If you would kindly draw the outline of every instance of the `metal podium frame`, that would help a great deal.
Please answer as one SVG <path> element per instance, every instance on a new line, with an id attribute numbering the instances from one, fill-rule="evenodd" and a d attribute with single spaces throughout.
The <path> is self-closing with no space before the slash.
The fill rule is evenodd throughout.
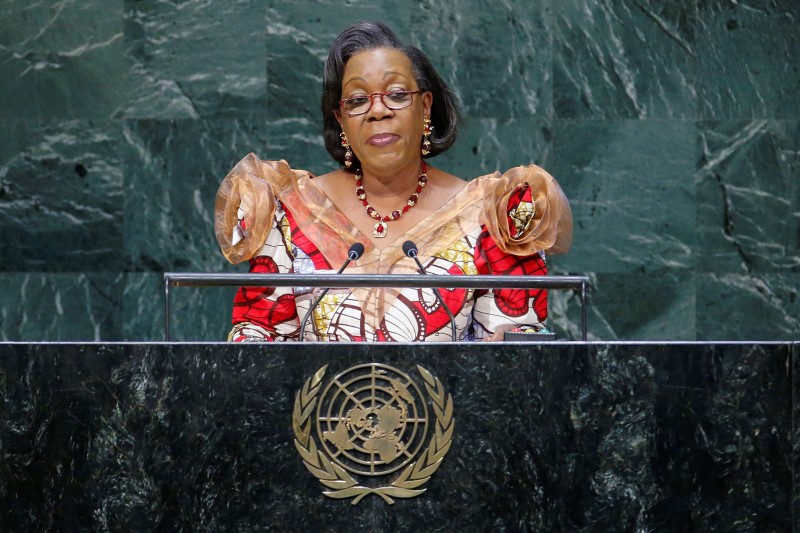
<path id="1" fill-rule="evenodd" d="M 191 286 L 197 287 L 218 286 L 292 287 L 349 288 L 446 288 L 497 289 L 501 288 L 575 290 L 580 291 L 581 311 L 581 341 L 587 341 L 587 307 L 586 302 L 589 280 L 588 276 L 500 276 L 492 275 L 446 276 L 411 274 L 262 274 L 224 273 L 187 273 L 165 272 L 164 276 L 165 306 L 165 341 L 171 341 L 170 322 L 170 287 Z"/>

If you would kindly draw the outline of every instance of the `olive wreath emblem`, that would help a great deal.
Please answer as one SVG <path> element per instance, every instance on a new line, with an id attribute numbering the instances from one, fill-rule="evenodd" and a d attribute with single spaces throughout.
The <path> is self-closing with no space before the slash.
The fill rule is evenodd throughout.
<path id="1" fill-rule="evenodd" d="M 394 503 L 394 498 L 410 498 L 418 496 L 428 489 L 422 487 L 438 469 L 451 445 L 454 426 L 452 396 L 445 393 L 442 383 L 426 369 L 417 364 L 417 368 L 425 383 L 426 390 L 432 401 L 436 419 L 435 430 L 428 447 L 421 455 L 419 459 L 407 465 L 390 485 L 377 487 L 368 487 L 360 485 L 344 468 L 332 461 L 319 449 L 311 433 L 313 424 L 311 418 L 327 367 L 326 364 L 306 381 L 301 391 L 297 392 L 293 413 L 293 427 L 295 434 L 295 445 L 306 467 L 328 490 L 323 491 L 323 495 L 336 499 L 353 498 L 351 504 L 355 505 L 369 494 L 377 495 L 390 505 Z"/>

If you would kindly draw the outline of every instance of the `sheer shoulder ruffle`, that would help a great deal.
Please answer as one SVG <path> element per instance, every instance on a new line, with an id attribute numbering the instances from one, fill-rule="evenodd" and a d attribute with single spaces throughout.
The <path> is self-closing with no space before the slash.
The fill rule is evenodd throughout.
<path id="1" fill-rule="evenodd" d="M 484 214 L 486 227 L 499 248 L 506 253 L 519 256 L 530 255 L 542 251 L 554 254 L 566 253 L 571 246 L 573 225 L 571 208 L 566 197 L 558 184 L 552 176 L 538 166 L 531 165 L 526 167 L 515 167 L 501 175 L 498 173 L 484 178 Z"/>
<path id="2" fill-rule="evenodd" d="M 234 264 L 251 259 L 262 247 L 268 233 L 273 225 L 277 197 L 284 190 L 290 187 L 296 178 L 295 173 L 285 161 L 262 161 L 251 152 L 233 168 L 220 185 L 215 202 L 215 233 L 222 252 L 228 261 Z"/>

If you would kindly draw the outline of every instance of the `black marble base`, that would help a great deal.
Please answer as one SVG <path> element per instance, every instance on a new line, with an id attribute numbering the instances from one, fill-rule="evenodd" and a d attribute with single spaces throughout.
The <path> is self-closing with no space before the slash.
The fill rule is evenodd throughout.
<path id="1" fill-rule="evenodd" d="M 794 461 L 799 447 L 793 433 L 796 344 L 652 344 L 513 343 L 507 344 L 433 345 L 0 344 L 0 389 L 5 393 L 0 419 L 0 529 L 11 531 L 79 530 L 472 531 L 789 531 L 795 527 Z M 368 362 L 384 363 L 413 374 L 420 364 L 439 378 L 454 402 L 455 430 L 450 451 L 420 497 L 387 503 L 372 494 L 356 505 L 323 496 L 321 483 L 306 469 L 295 446 L 292 419 L 295 395 L 312 373 L 328 363 L 328 375 Z"/>

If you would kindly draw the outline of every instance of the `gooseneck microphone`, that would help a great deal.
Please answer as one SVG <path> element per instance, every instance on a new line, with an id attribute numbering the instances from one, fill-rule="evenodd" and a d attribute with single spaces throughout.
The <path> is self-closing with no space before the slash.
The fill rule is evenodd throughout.
<path id="1" fill-rule="evenodd" d="M 407 257 L 414 259 L 418 266 L 421 274 L 426 275 L 428 274 L 418 258 L 418 250 L 414 242 L 407 240 L 402 244 L 402 250 Z M 438 288 L 433 287 L 432 289 L 441 306 L 442 306 L 447 313 L 450 319 L 451 330 L 453 343 L 457 340 L 456 326 L 454 317 L 442 298 Z"/>
<path id="2" fill-rule="evenodd" d="M 336 274 L 342 273 L 343 271 L 351 261 L 358 260 L 363 255 L 365 248 L 363 244 L 359 242 L 355 242 L 348 250 L 348 257 Z M 299 336 L 300 341 L 304 341 L 304 332 L 309 319 L 317 306 L 330 289 L 331 288 L 325 288 L 313 302 L 305 316 L 301 324 Z"/>

